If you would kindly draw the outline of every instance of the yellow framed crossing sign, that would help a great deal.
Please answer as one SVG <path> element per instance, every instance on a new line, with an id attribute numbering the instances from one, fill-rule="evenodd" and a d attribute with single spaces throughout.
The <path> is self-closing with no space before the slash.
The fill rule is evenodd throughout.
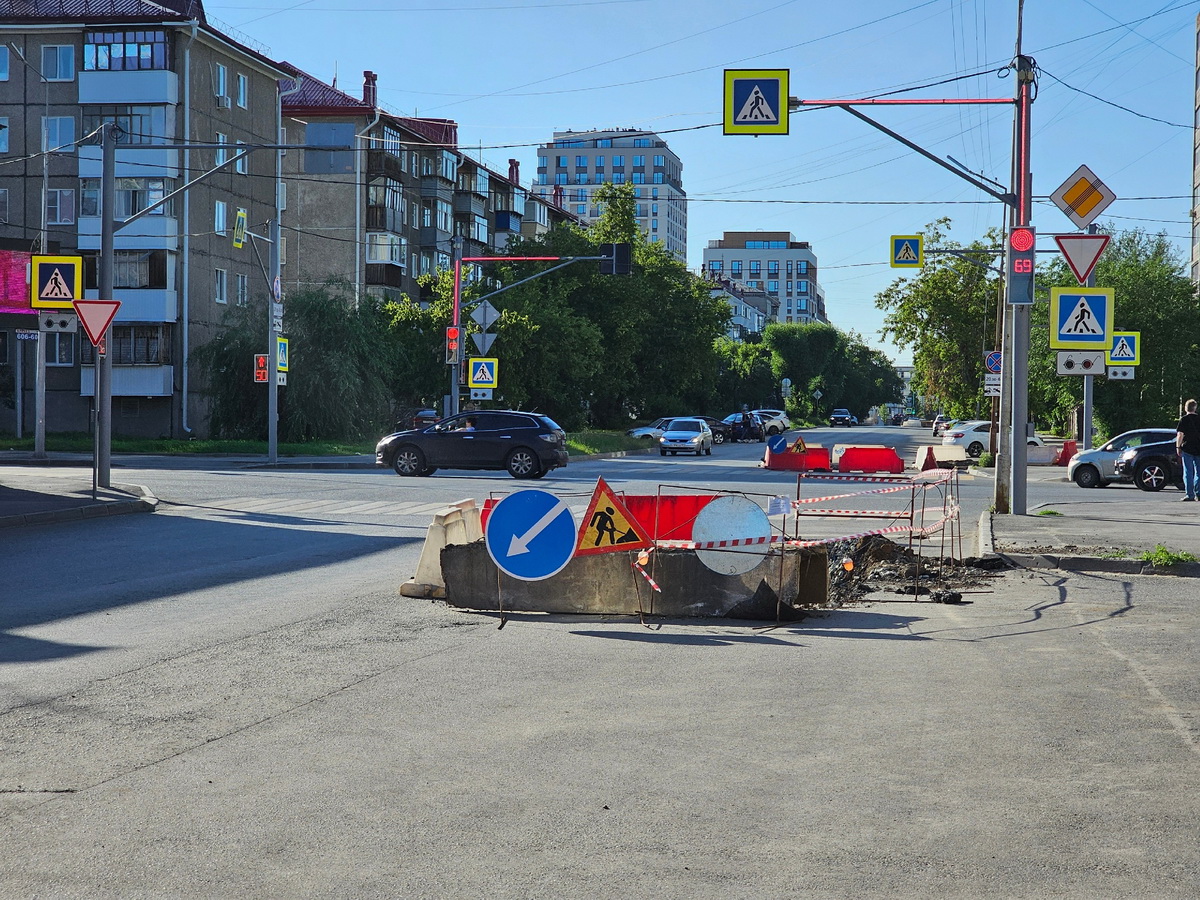
<path id="1" fill-rule="evenodd" d="M 724 74 L 723 133 L 727 135 L 746 134 L 789 134 L 789 69 L 765 70 L 747 70 L 725 69 Z"/>
<path id="2" fill-rule="evenodd" d="M 498 358 L 479 358 L 469 358 L 468 367 L 468 386 L 472 389 L 489 389 L 496 388 L 498 383 Z"/>
<path id="3" fill-rule="evenodd" d="M 30 306 L 37 309 L 73 309 L 73 300 L 83 300 L 83 258 L 75 256 L 53 256 L 35 255 L 31 257 Z"/>

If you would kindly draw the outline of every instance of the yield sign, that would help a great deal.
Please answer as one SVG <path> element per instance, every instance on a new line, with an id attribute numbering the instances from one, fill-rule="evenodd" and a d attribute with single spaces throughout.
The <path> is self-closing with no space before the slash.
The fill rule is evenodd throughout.
<path id="1" fill-rule="evenodd" d="M 1080 284 L 1085 284 L 1097 262 L 1110 240 L 1110 236 L 1106 234 L 1075 234 L 1071 235 L 1056 235 L 1055 239 L 1068 265 Z"/>
<path id="2" fill-rule="evenodd" d="M 75 309 L 91 343 L 95 346 L 99 345 L 121 305 L 121 301 L 111 300 L 77 300 L 72 301 Z"/>

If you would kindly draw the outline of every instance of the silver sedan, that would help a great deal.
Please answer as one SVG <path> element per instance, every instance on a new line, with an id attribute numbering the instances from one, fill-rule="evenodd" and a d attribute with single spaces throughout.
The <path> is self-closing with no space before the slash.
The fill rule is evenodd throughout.
<path id="1" fill-rule="evenodd" d="M 677 418 L 670 421 L 659 440 L 660 455 L 665 456 L 669 453 L 674 456 L 681 452 L 693 453 L 698 456 L 712 454 L 713 434 L 707 423 L 698 418 Z"/>

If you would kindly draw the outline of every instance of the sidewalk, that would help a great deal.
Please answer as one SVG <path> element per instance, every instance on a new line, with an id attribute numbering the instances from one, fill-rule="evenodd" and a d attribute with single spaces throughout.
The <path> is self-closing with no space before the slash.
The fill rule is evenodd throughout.
<path id="1" fill-rule="evenodd" d="M 77 460 L 55 460 L 47 465 L 11 465 L 0 459 L 0 528 L 49 524 L 135 512 L 153 512 L 159 500 L 144 486 L 112 482 L 111 488 L 99 488 L 93 493 L 91 468 Z"/>

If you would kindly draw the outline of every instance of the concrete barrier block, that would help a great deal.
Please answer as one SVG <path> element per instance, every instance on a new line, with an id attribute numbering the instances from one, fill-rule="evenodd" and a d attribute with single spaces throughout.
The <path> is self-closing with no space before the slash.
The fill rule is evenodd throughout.
<path id="1" fill-rule="evenodd" d="M 441 565 L 441 552 L 446 546 L 469 544 L 480 540 L 482 536 L 479 511 L 474 500 L 467 498 L 437 511 L 429 527 L 415 573 L 412 579 L 401 587 L 401 593 L 406 596 L 417 597 L 445 596 L 445 585 Z"/>
<path id="2" fill-rule="evenodd" d="M 482 540 L 473 544 L 446 546 L 440 554 L 446 587 L 445 600 L 449 605 L 465 609 L 540 612 L 562 614 L 625 615 L 643 614 L 666 617 L 716 617 L 774 621 L 780 604 L 783 619 L 800 618 L 799 608 L 824 606 L 828 599 L 828 558 L 824 547 L 770 551 L 759 565 L 743 575 L 721 576 L 706 567 L 692 550 L 656 550 L 646 568 L 662 590 L 657 593 L 631 565 L 631 554 L 624 552 L 575 557 L 553 578 L 533 582 L 514 579 L 498 571 Z"/>
<path id="3" fill-rule="evenodd" d="M 1039 446 L 1033 445 L 1027 447 L 1027 465 L 1049 466 L 1054 464 L 1059 452 L 1058 448 L 1053 446 Z"/>

